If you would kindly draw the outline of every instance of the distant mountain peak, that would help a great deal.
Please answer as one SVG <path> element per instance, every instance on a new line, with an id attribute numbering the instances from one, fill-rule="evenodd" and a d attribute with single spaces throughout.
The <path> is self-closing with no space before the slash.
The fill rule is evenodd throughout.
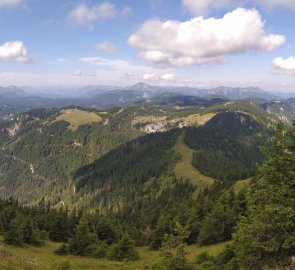
<path id="1" fill-rule="evenodd" d="M 152 85 L 144 82 L 140 82 L 136 84 L 126 88 L 127 89 L 131 90 L 135 90 L 139 91 L 137 90 L 143 91 L 152 90 L 155 88 Z"/>

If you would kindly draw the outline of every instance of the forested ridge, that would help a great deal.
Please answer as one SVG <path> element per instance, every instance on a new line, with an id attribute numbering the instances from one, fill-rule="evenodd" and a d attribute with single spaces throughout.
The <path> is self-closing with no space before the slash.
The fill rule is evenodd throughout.
<path id="1" fill-rule="evenodd" d="M 195 151 L 192 163 L 196 167 L 204 174 L 208 175 L 220 180 L 231 181 L 249 178 L 255 174 L 257 164 L 261 163 L 264 159 L 259 147 L 266 146 L 268 143 L 267 138 L 270 136 L 271 132 L 254 120 L 247 114 L 227 112 L 222 112 L 212 119 L 204 126 L 196 128 L 189 128 L 185 134 L 185 142 Z"/>
<path id="2" fill-rule="evenodd" d="M 137 247 L 147 247 L 151 250 L 164 250 L 163 259 L 157 262 L 151 262 L 147 269 L 214 269 L 279 269 L 290 264 L 293 248 L 292 240 L 294 231 L 292 182 L 294 178 L 294 129 L 280 125 L 277 129 L 277 136 L 271 141 L 274 131 L 264 124 L 265 118 L 261 119 L 248 113 L 220 110 L 204 123 L 181 127 L 172 124 L 174 110 L 169 107 L 161 108 L 140 107 L 116 108 L 106 112 L 93 111 L 102 119 L 94 123 L 83 123 L 73 130 L 68 121 L 55 121 L 65 110 L 36 110 L 2 122 L 2 129 L 0 161 L 0 194 L 7 199 L 0 202 L 0 231 L 6 244 L 18 246 L 43 246 L 48 240 L 62 243 L 55 253 L 63 256 L 68 254 L 119 261 L 138 260 Z M 180 138 L 194 151 L 192 165 L 203 174 L 212 177 L 215 182 L 199 190 L 198 181 L 175 172 L 175 167 L 181 159 L 181 155 L 174 146 Z M 188 245 L 206 246 L 224 242 L 231 241 L 225 251 L 214 257 L 203 253 L 194 261 L 188 261 L 185 251 Z M 162 124 L 163 121 L 171 121 L 165 131 L 146 134 L 141 126 Z M 236 189 L 235 181 L 252 177 L 243 189 Z M 191 110 L 178 112 L 177 118 L 195 115 Z M 282 208 L 280 223 L 272 220 L 272 216 L 278 214 Z M 255 263 L 245 259 L 249 257 L 255 257 Z M 140 121 L 140 125 L 133 125 L 135 120 Z M 15 198 L 6 198 L 13 193 Z M 261 152 L 261 145 L 266 149 Z"/>

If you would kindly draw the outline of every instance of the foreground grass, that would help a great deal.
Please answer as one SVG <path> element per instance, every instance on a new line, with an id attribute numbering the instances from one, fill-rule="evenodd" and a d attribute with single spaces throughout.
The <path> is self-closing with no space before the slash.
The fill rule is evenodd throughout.
<path id="1" fill-rule="evenodd" d="M 184 141 L 184 132 L 182 132 L 178 139 L 178 140 L 174 147 L 174 150 L 181 155 L 181 159 L 180 160 L 176 165 L 174 170 L 177 175 L 190 179 L 191 179 L 192 183 L 197 187 L 196 192 L 197 193 L 207 187 L 209 187 L 214 184 L 214 179 L 206 176 L 202 174 L 192 165 L 193 151 L 193 150 L 186 145 Z"/>
<path id="2" fill-rule="evenodd" d="M 99 122 L 103 119 L 97 114 L 93 112 L 81 111 L 83 110 L 75 109 L 67 109 L 62 111 L 64 113 L 63 114 L 57 117 L 55 121 L 61 121 L 63 120 L 69 123 L 71 123 L 70 124 L 69 128 L 74 131 L 78 129 L 78 127 L 84 124 Z"/>
<path id="3" fill-rule="evenodd" d="M 71 264 L 73 270 L 137 270 L 142 270 L 152 265 L 160 259 L 160 251 L 151 251 L 146 247 L 136 248 L 140 256 L 140 260 L 133 262 L 115 262 L 102 259 L 96 259 L 83 257 L 67 256 L 58 256 L 53 253 L 60 245 L 59 243 L 47 242 L 46 245 L 40 248 L 29 246 L 22 248 L 18 248 L 6 245 L 3 243 L 3 239 L 0 238 L 0 270 L 51 270 L 52 265 L 69 261 Z M 195 245 L 188 247 L 188 257 L 190 261 L 194 261 L 199 254 L 203 252 L 208 252 L 209 254 L 214 256 L 218 254 L 224 249 L 228 242 L 204 247 L 198 247 Z"/>

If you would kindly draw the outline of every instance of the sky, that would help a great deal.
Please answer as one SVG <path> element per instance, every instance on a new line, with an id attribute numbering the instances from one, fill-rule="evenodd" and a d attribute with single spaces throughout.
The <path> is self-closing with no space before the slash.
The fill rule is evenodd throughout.
<path id="1" fill-rule="evenodd" d="M 288 92 L 295 90 L 295 0 L 110 0 L 106 1 L 88 0 L 0 0 L 0 85 L 5 86 L 9 85 L 39 87 L 78 87 L 88 85 L 120 85 L 125 86 L 140 82 L 161 85 L 182 85 L 207 88 L 218 86 L 256 86 L 267 90 Z"/>

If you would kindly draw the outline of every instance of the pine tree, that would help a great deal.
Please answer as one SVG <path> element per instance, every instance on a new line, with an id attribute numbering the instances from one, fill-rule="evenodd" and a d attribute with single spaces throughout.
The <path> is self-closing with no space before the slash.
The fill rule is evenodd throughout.
<path id="1" fill-rule="evenodd" d="M 124 261 L 122 260 L 134 261 L 138 259 L 140 257 L 139 256 L 134 247 L 134 243 L 133 240 L 131 240 L 128 234 L 124 234 L 121 240 L 119 240 L 119 242 L 113 245 L 108 256 L 109 259 L 117 261 Z"/>
<path id="2" fill-rule="evenodd" d="M 249 217 L 243 219 L 239 225 L 235 239 L 236 256 L 241 269 L 247 269 L 251 270 L 260 269 L 267 267 L 274 269 L 289 264 L 291 257 L 295 255 L 295 125 L 290 130 L 286 130 L 281 123 L 277 129 L 277 135 L 272 142 L 272 150 L 267 152 L 268 160 L 260 169 L 260 177 L 252 187 L 248 194 Z"/>
<path id="3" fill-rule="evenodd" d="M 80 221 L 77 227 L 75 235 L 69 241 L 69 252 L 74 255 L 87 256 L 91 255 L 91 253 L 93 248 L 95 249 L 94 245 L 96 244 L 96 236 L 95 234 L 90 232 L 89 228 L 88 219 L 86 216 L 83 216 Z"/>
<path id="4" fill-rule="evenodd" d="M 160 263 L 154 265 L 152 269 L 171 270 L 192 270 L 193 268 L 187 261 L 186 256 L 187 252 L 186 251 L 187 245 L 185 241 L 187 240 L 190 234 L 189 227 L 181 225 L 178 221 L 176 223 L 173 234 L 165 234 L 162 246 L 163 251 L 164 250 L 163 254 L 164 258 Z"/>
<path id="5" fill-rule="evenodd" d="M 16 246 L 23 246 L 25 243 L 24 239 L 23 226 L 23 221 L 21 216 L 18 216 L 10 222 L 9 226 L 9 230 L 6 232 L 5 237 L 5 242 L 8 244 Z"/>

